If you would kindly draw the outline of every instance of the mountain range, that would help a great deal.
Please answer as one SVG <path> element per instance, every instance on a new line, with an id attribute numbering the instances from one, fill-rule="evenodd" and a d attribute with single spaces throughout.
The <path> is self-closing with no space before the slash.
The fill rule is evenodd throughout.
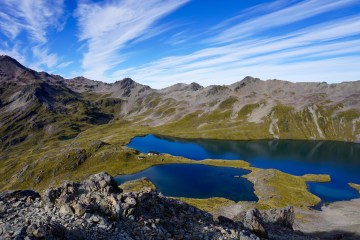
<path id="1" fill-rule="evenodd" d="M 346 82 L 336 84 L 318 83 L 296 83 L 278 80 L 270 80 L 264 81 L 250 76 L 230 85 L 216 85 L 204 87 L 196 83 L 186 84 L 181 83 L 159 90 L 137 83 L 129 77 L 111 84 L 79 77 L 68 79 L 43 72 L 37 72 L 25 67 L 9 56 L 0 56 L 0 190 L 13 189 L 41 189 L 61 183 L 64 179 L 71 180 L 81 180 L 92 174 L 105 171 L 112 175 L 131 173 L 142 170 L 152 165 L 176 162 L 177 158 L 167 156 L 139 163 L 137 152 L 124 146 L 135 136 L 151 133 L 184 138 L 228 139 L 237 140 L 270 139 L 333 140 L 339 141 L 360 142 L 360 81 Z"/>
<path id="2" fill-rule="evenodd" d="M 186 84 L 181 83 L 159 90 L 137 83 L 129 78 L 110 84 L 81 77 L 66 79 L 60 76 L 32 70 L 23 66 L 16 60 L 8 56 L 0 56 L 0 146 L 3 150 L 19 144 L 37 144 L 52 140 L 64 140 L 74 138 L 81 132 L 96 125 L 107 124 L 121 120 L 135 122 L 140 125 L 154 127 L 163 126 L 171 129 L 180 127 L 207 137 L 216 138 L 249 139 L 299 139 L 334 140 L 360 142 L 360 81 L 346 82 L 336 84 L 318 83 L 295 83 L 278 80 L 263 81 L 249 76 L 231 85 L 216 85 L 204 87 L 196 83 Z"/>

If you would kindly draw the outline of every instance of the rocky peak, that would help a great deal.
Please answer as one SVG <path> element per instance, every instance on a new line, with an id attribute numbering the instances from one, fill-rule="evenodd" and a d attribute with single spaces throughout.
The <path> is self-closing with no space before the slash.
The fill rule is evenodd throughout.
<path id="1" fill-rule="evenodd" d="M 14 72 L 20 69 L 23 70 L 30 70 L 25 67 L 20 63 L 16 60 L 6 55 L 1 55 L 0 58 L 0 71 L 2 74 L 6 74 L 10 75 L 15 73 Z"/>
<path id="2" fill-rule="evenodd" d="M 227 86 L 222 85 L 224 86 L 216 85 L 211 85 L 213 86 L 209 86 L 207 91 L 206 96 L 214 96 L 220 94 L 226 94 L 224 93 L 230 90 Z"/>
<path id="3" fill-rule="evenodd" d="M 246 76 L 245 78 L 240 81 L 235 83 L 231 85 L 234 89 L 236 91 L 241 90 L 239 89 L 243 88 L 247 86 L 250 86 L 255 83 L 260 82 L 261 82 L 263 81 L 258 78 L 255 78 L 250 76 Z"/>
<path id="4" fill-rule="evenodd" d="M 32 83 L 34 79 L 37 79 L 38 77 L 35 71 L 32 70 L 25 67 L 16 60 L 6 55 L 1 55 L 0 58 L 0 81 L 12 81 L 16 79 L 23 83 Z"/>
<path id="5" fill-rule="evenodd" d="M 197 83 L 194 82 L 190 84 L 180 83 L 178 83 L 171 86 L 163 89 L 159 91 L 168 93 L 173 92 L 190 91 L 192 91 L 194 92 L 202 89 L 205 88 Z"/>
<path id="6" fill-rule="evenodd" d="M 193 91 L 197 91 L 203 89 L 204 87 L 199 84 L 195 82 L 194 82 L 189 85 L 189 89 Z"/>
<path id="7" fill-rule="evenodd" d="M 116 85 L 120 85 L 122 89 L 129 89 L 134 88 L 137 83 L 133 80 L 130 78 L 125 78 L 125 79 L 115 82 Z"/>
<path id="8" fill-rule="evenodd" d="M 83 76 L 78 76 L 72 79 L 69 80 L 74 81 L 80 81 L 78 82 L 83 81 L 85 82 L 89 80 L 90 79 L 88 79 Z"/>
<path id="9" fill-rule="evenodd" d="M 240 81 L 240 82 L 245 83 L 250 83 L 254 82 L 261 81 L 259 78 L 255 78 L 250 76 L 246 76 L 245 78 Z"/>
<path id="10" fill-rule="evenodd" d="M 5 64 L 5 63 L 9 64 L 10 63 L 22 68 L 26 68 L 16 60 L 13 58 L 7 55 L 0 55 L 0 64 Z"/>

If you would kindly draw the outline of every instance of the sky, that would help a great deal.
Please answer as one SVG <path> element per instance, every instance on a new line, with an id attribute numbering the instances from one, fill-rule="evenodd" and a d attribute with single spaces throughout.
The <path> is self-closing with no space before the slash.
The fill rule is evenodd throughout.
<path id="1" fill-rule="evenodd" d="M 187 83 L 196 82 L 204 86 L 230 84 L 241 80 L 246 76 L 258 77 L 262 79 L 278 79 L 299 82 L 336 82 L 360 80 L 360 0 L 277 0 L 271 1 L 243 0 L 84 0 L 0 0 L 0 54 L 12 56 L 24 65 L 38 71 L 43 71 L 69 78 L 80 76 L 109 83 L 129 77 L 140 83 L 156 88 L 163 88 L 180 82 Z"/>

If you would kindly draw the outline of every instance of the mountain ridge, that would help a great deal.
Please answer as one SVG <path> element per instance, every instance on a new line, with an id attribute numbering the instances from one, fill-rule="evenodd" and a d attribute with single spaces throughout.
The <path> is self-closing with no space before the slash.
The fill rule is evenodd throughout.
<path id="1" fill-rule="evenodd" d="M 334 85 L 360 82 L 360 80 L 349 81 L 345 81 L 337 83 L 327 83 L 326 81 L 320 82 L 295 82 L 284 80 L 277 79 L 273 79 L 261 80 L 260 78 L 249 76 L 247 76 L 240 80 L 231 84 L 225 85 L 227 84 L 221 85 L 211 85 L 204 87 L 199 84 L 195 82 L 189 83 L 190 84 L 184 83 L 178 83 L 159 89 L 154 89 L 149 86 L 141 84 L 128 77 L 120 80 L 118 80 L 112 83 L 102 82 L 104 81 L 90 79 L 83 76 L 79 76 L 72 78 L 63 78 L 62 76 L 54 74 L 50 74 L 46 72 L 38 72 L 26 67 L 19 62 L 15 59 L 8 55 L 0 55 L 0 70 L 4 69 L 4 64 L 3 66 L 4 61 L 11 62 L 17 66 L 25 70 L 30 70 L 28 71 L 34 72 L 40 75 L 45 75 L 50 76 L 54 78 L 59 78 L 60 81 L 68 81 L 75 82 L 82 81 L 88 83 L 93 83 L 90 85 L 98 84 L 111 85 L 115 85 L 121 83 L 122 81 L 126 81 L 130 80 L 137 84 L 148 87 L 153 90 L 160 91 L 179 85 L 195 86 L 202 89 L 217 86 L 234 86 L 245 83 L 246 84 L 252 83 L 260 81 L 262 82 L 273 81 L 278 81 L 286 83 L 299 84 L 319 84 Z"/>
<path id="2" fill-rule="evenodd" d="M 230 85 L 216 85 L 203 87 L 196 83 L 188 84 L 179 84 L 160 90 L 138 83 L 128 78 L 109 84 L 80 77 L 69 80 L 60 76 L 37 72 L 18 65 L 12 59 L 6 59 L 5 63 L 0 61 L 0 69 L 3 74 L 0 77 L 0 189 L 29 188 L 43 188 L 64 179 L 82 178 L 105 169 L 115 175 L 131 167 L 131 172 L 145 168 L 154 164 L 161 164 L 158 160 L 139 166 L 136 153 L 124 147 L 133 137 L 150 133 L 185 138 L 198 138 L 240 140 L 270 139 L 327 140 L 360 142 L 360 81 L 336 84 L 318 83 L 295 83 L 277 80 L 265 81 L 251 77 Z"/>
<path id="3" fill-rule="evenodd" d="M 157 90 L 128 78 L 111 83 L 106 83 L 81 77 L 66 79 L 60 76 L 32 70 L 23 66 L 16 60 L 8 56 L 0 56 L 1 83 L 0 94 L 0 110 L 3 116 L 0 120 L 0 131 L 2 135 L 0 144 L 3 148 L 15 145 L 33 134 L 33 129 L 39 129 L 43 136 L 37 139 L 69 138 L 94 125 L 120 120 L 134 121 L 145 126 L 172 126 L 178 124 L 188 128 L 190 123 L 192 131 L 212 131 L 217 128 L 229 128 L 241 125 L 247 125 L 251 128 L 259 124 L 264 132 L 255 136 L 244 134 L 238 138 L 279 138 L 360 141 L 360 81 L 334 84 L 323 83 L 295 83 L 279 80 L 269 80 L 265 81 L 249 76 L 238 82 L 228 85 L 213 85 L 204 87 L 194 82 L 190 84 L 179 83 L 163 89 Z M 186 116 L 191 117 L 191 121 L 186 120 Z M 54 132 L 48 129 L 59 129 Z"/>

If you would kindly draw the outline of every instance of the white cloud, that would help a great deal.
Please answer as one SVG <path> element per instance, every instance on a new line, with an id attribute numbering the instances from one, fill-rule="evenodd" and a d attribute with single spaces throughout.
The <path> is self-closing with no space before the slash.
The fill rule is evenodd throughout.
<path id="1" fill-rule="evenodd" d="M 179 82 L 188 82 L 197 81 L 203 85 L 229 83 L 240 80 L 243 76 L 250 75 L 267 78 L 280 78 L 298 81 L 316 80 L 325 81 L 336 81 L 353 80 L 360 77 L 360 69 L 354 66 L 359 62 L 350 62 L 360 58 L 360 39 L 356 38 L 360 33 L 360 16 L 354 16 L 349 18 L 339 19 L 305 28 L 289 34 L 277 36 L 272 38 L 254 39 L 216 47 L 210 47 L 182 56 L 169 56 L 139 67 L 124 69 L 114 72 L 114 76 L 130 76 L 139 81 L 157 88 L 164 87 Z M 357 54 L 357 56 L 342 57 L 349 54 Z"/>
<path id="2" fill-rule="evenodd" d="M 82 62 L 82 66 L 84 70 L 84 75 L 100 80 L 104 80 L 106 72 L 118 64 L 125 60 L 125 56 L 118 53 L 126 46 L 126 44 L 130 41 L 145 35 L 147 31 L 151 28 L 153 24 L 171 12 L 188 2 L 188 0 L 149 0 L 143 1 L 122 0 L 110 1 L 98 3 L 90 3 L 86 2 L 80 3 L 76 14 L 78 18 L 80 30 L 79 39 L 86 42 L 88 48 L 85 54 Z"/>
<path id="3" fill-rule="evenodd" d="M 31 48 L 31 49 L 33 56 L 33 57 L 37 59 L 37 61 L 30 64 L 30 67 L 38 71 L 44 71 L 43 66 L 44 66 L 51 71 L 49 72 L 53 72 L 57 69 L 62 69 L 67 67 L 73 63 L 73 61 L 63 61 L 62 57 L 58 57 L 58 55 L 53 53 L 51 53 L 49 49 L 43 45 L 37 45 Z"/>
<path id="4" fill-rule="evenodd" d="M 11 56 L 21 63 L 24 64 L 26 60 L 24 57 L 24 55 L 20 50 L 18 43 L 15 43 L 13 47 L 8 47 L 8 46 L 6 43 L 5 46 L 7 48 L 0 48 L 0 55 L 6 55 Z"/>
<path id="5" fill-rule="evenodd" d="M 256 5 L 243 10 L 237 15 L 218 24 L 213 27 L 212 30 L 221 29 L 222 29 L 241 20 L 248 19 L 258 15 L 263 15 L 269 12 L 278 10 L 279 9 L 283 8 L 295 2 L 293 1 L 295 0 L 277 0 L 275 1 L 269 2 Z"/>
<path id="6" fill-rule="evenodd" d="M 239 23 L 227 28 L 218 35 L 208 41 L 217 43 L 222 42 L 220 43 L 229 42 L 245 38 L 260 32 L 273 28 L 283 26 L 316 16 L 322 14 L 326 12 L 334 11 L 344 7 L 350 6 L 355 4 L 359 4 L 359 0 L 329 0 L 325 1 L 321 0 L 306 0 L 282 9 L 261 16 Z"/>
<path id="7" fill-rule="evenodd" d="M 15 39 L 22 31 L 26 31 L 30 39 L 36 42 L 45 43 L 46 41 L 46 32 L 49 27 L 59 26 L 59 20 L 63 13 L 64 4 L 64 0 L 56 0 L 52 1 L 44 0 L 2 0 L 0 4 L 0 29 L 9 39 Z"/>
<path id="8" fill-rule="evenodd" d="M 219 64 L 216 66 L 204 68 L 199 68 L 188 71 L 166 72 L 157 73 L 155 77 L 144 77 L 141 73 L 133 75 L 135 80 L 148 79 L 144 83 L 148 84 L 152 87 L 157 88 L 163 88 L 179 82 L 190 83 L 195 81 L 204 86 L 214 85 L 231 84 L 242 79 L 248 75 L 262 78 L 263 79 L 278 79 L 302 82 L 315 82 L 319 81 L 338 82 L 352 80 L 360 80 L 360 77 L 354 78 L 354 76 L 359 76 L 358 65 L 360 59 L 359 55 L 354 57 L 348 57 L 329 59 L 316 60 L 304 62 L 281 63 L 268 61 L 263 63 L 249 65 L 245 64 L 223 65 Z"/>
<path id="9" fill-rule="evenodd" d="M 68 62 L 63 62 L 57 65 L 56 68 L 60 69 L 65 68 L 71 65 L 72 63 L 73 65 L 73 61 L 66 61 Z"/>
<path id="10" fill-rule="evenodd" d="M 47 46 L 48 38 L 48 32 L 51 30 L 56 29 L 60 30 L 63 26 L 62 17 L 64 13 L 64 0 L 55 0 L 51 1 L 45 0 L 2 0 L 0 3 L 0 31 L 6 36 L 10 43 L 4 52 L 9 55 L 17 59 L 21 59 L 22 63 L 37 70 L 43 70 L 43 66 L 49 69 L 54 67 L 59 63 L 59 58 L 56 53 L 51 53 L 49 47 Z M 17 43 L 15 48 L 11 48 L 12 42 L 16 41 Z M 12 50 L 21 48 L 22 52 Z M 26 53 L 31 53 L 31 55 L 26 58 Z M 25 33 L 26 38 L 21 34 Z"/>
<path id="11" fill-rule="evenodd" d="M 57 55 L 53 53 L 49 53 L 49 49 L 43 46 L 39 45 L 32 47 L 31 51 L 32 51 L 33 56 L 37 59 L 37 61 L 31 64 L 31 67 L 37 70 L 42 71 L 42 66 L 46 66 L 47 68 L 51 68 L 55 67 L 58 63 L 58 57 Z"/>

